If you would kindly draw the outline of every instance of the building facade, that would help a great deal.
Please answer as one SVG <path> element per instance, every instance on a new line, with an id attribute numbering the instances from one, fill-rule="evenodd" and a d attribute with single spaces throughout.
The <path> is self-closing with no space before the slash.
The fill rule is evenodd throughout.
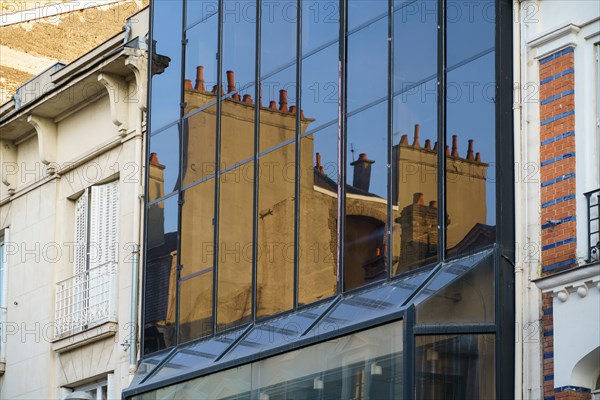
<path id="1" fill-rule="evenodd" d="M 132 385 L 124 391 L 124 398 L 249 398 L 510 398 L 514 396 L 514 235 L 512 5 L 507 1 L 464 2 L 396 1 L 206 1 L 152 2 L 148 161 L 141 352 L 142 358 Z"/>
<path id="2" fill-rule="evenodd" d="M 0 188 L 0 323 L 2 338 L 0 345 L 0 398 L 21 399 L 75 398 L 114 399 L 129 385 L 137 360 L 137 318 L 138 258 L 143 212 L 143 152 L 145 135 L 148 9 L 130 17 L 124 30 L 70 64 L 58 63 L 17 88 L 18 95 L 0 107 L 0 129 L 2 176 Z"/>
<path id="3" fill-rule="evenodd" d="M 519 48 L 515 68 L 520 94 L 515 121 L 520 125 L 515 154 L 520 154 L 519 168 L 522 179 L 517 185 L 517 225 L 526 228 L 516 233 L 521 255 L 517 268 L 517 321 L 521 323 L 522 351 L 517 351 L 517 368 L 523 371 L 523 398 L 587 399 L 600 397 L 600 309 L 599 206 L 600 180 L 599 102 L 600 66 L 600 6 L 591 2 L 557 2 L 543 1 L 522 1 L 514 11 L 519 17 Z"/>

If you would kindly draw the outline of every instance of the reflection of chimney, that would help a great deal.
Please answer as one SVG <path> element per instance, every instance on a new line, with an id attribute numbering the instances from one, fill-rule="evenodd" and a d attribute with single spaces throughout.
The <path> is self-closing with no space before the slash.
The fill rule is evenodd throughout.
<path id="1" fill-rule="evenodd" d="M 474 161 L 475 160 L 474 156 L 473 147 L 473 142 L 475 142 L 472 139 L 468 140 L 468 148 L 466 160 Z"/>
<path id="2" fill-rule="evenodd" d="M 408 145 L 408 135 L 405 134 L 401 136 L 400 144 L 403 145 Z"/>
<path id="3" fill-rule="evenodd" d="M 479 163 L 481 163 L 481 157 L 479 152 L 476 153 L 475 161 Z"/>
<path id="4" fill-rule="evenodd" d="M 294 104 L 294 106 L 292 106 L 289 108 L 289 112 L 293 114 L 295 114 L 297 112 L 297 108 Z"/>
<path id="5" fill-rule="evenodd" d="M 451 155 L 454 157 L 459 157 L 458 148 L 458 140 L 457 135 L 453 135 L 452 138 L 452 150 Z"/>
<path id="6" fill-rule="evenodd" d="M 431 150 L 431 143 L 430 139 L 426 139 L 425 144 L 425 149 L 427 150 Z"/>
<path id="7" fill-rule="evenodd" d="M 320 153 L 317 152 L 316 155 L 316 168 L 318 172 L 323 173 L 324 170 L 322 165 L 321 164 L 321 157 Z"/>
<path id="8" fill-rule="evenodd" d="M 287 98 L 287 91 L 284 89 L 283 89 L 279 91 L 279 110 L 282 111 L 287 112 L 288 110 L 288 108 L 287 103 L 288 105 Z"/>
<path id="9" fill-rule="evenodd" d="M 193 88 L 191 80 L 187 79 L 185 79 L 184 84 L 184 89 L 193 89 Z"/>
<path id="10" fill-rule="evenodd" d="M 419 124 L 415 124 L 414 131 L 414 136 L 413 147 L 422 147 L 420 146 L 419 137 L 420 126 Z"/>
<path id="11" fill-rule="evenodd" d="M 277 110 L 277 105 L 275 101 L 270 101 L 269 106 L 270 109 Z"/>
<path id="12" fill-rule="evenodd" d="M 227 85 L 228 83 L 227 89 L 227 93 L 230 93 L 236 90 L 235 83 L 235 81 L 234 72 L 230 70 L 226 72 L 227 78 Z"/>
<path id="13" fill-rule="evenodd" d="M 413 204 L 424 205 L 424 197 L 423 193 L 418 192 L 413 194 Z"/>
<path id="14" fill-rule="evenodd" d="M 199 65 L 196 69 L 196 77 L 195 88 L 196 90 L 205 91 L 204 79 L 204 75 L 203 70 L 204 72 L 204 67 Z"/>
<path id="15" fill-rule="evenodd" d="M 252 98 L 250 94 L 245 94 L 243 97 L 243 101 L 244 103 L 248 103 L 251 104 L 252 102 Z"/>
<path id="16" fill-rule="evenodd" d="M 352 162 L 350 165 L 354 167 L 353 186 L 366 192 L 370 191 L 369 190 L 371 173 L 371 165 L 376 161 L 368 160 L 366 153 L 361 153 L 356 161 Z"/>
<path id="17" fill-rule="evenodd" d="M 164 206 L 161 202 L 153 205 L 148 208 L 148 223 L 155 228 L 149 230 L 147 241 L 148 248 L 155 247 L 164 243 Z M 149 162 L 149 169 L 148 194 L 151 199 L 156 199 L 164 196 L 164 174 L 165 166 L 159 163 L 157 153 L 150 153 Z"/>

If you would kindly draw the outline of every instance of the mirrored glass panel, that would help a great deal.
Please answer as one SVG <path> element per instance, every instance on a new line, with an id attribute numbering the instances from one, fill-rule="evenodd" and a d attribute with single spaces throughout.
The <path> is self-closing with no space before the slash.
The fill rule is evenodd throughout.
<path id="1" fill-rule="evenodd" d="M 388 177 L 387 156 L 388 141 L 387 126 L 387 102 L 382 102 L 348 118 L 347 168 L 346 185 L 345 263 L 344 289 L 349 290 L 387 277 L 388 261 L 386 255 L 388 243 L 387 231 L 388 205 L 387 199 L 388 193 L 387 181 Z"/>
<path id="2" fill-rule="evenodd" d="M 193 0 L 188 2 L 188 20 L 198 18 L 185 33 L 187 40 L 185 66 L 185 85 L 186 89 L 193 89 L 200 93 L 211 92 L 216 95 L 217 75 L 218 76 L 217 66 L 218 26 L 218 1 Z M 194 105 L 187 104 L 194 110 Z M 211 99 L 216 101 L 216 96 Z"/>
<path id="3" fill-rule="evenodd" d="M 493 254 L 482 252 L 487 255 L 482 259 L 480 253 L 451 264 L 444 265 L 438 274 L 425 289 L 424 293 L 428 295 L 427 299 L 417 305 L 416 312 L 417 324 L 422 325 L 482 324 L 495 324 L 494 282 L 495 278 Z M 416 302 L 420 302 L 422 298 L 418 298 Z"/>
<path id="4" fill-rule="evenodd" d="M 216 173 L 216 104 L 203 110 L 184 120 L 184 127 L 182 140 L 183 150 L 182 168 L 183 178 L 183 189 L 193 183 L 213 177 Z M 193 110 L 205 106 L 207 102 L 213 101 L 216 96 L 212 94 L 207 94 L 194 90 L 186 90 L 186 100 L 188 103 L 188 109 Z"/>
<path id="5" fill-rule="evenodd" d="M 487 335 L 456 335 L 416 336 L 415 363 L 415 398 L 420 400 L 431 399 L 495 399 L 495 337 L 492 333 Z"/>
<path id="6" fill-rule="evenodd" d="M 177 256 L 178 247 L 177 240 L 178 211 L 179 209 L 177 195 L 149 206 L 147 212 L 146 266 L 145 277 L 144 322 L 144 333 L 143 354 L 149 354 L 165 348 L 173 346 L 176 342 L 175 333 L 176 312 Z"/>
<path id="7" fill-rule="evenodd" d="M 184 343 L 213 333 L 213 317 L 212 313 L 213 299 L 213 272 L 212 268 L 208 268 L 188 278 L 180 281 L 180 302 L 179 343 Z"/>
<path id="8" fill-rule="evenodd" d="M 134 386 L 140 384 L 144 380 L 149 377 L 150 374 L 155 372 L 154 370 L 166 357 L 170 355 L 172 350 L 167 350 L 152 355 L 144 358 L 139 364 L 135 373 L 135 375 L 131 382 L 130 386 Z"/>
<path id="9" fill-rule="evenodd" d="M 394 84 L 392 169 L 393 249 L 392 272 L 397 274 L 437 262 L 438 229 L 437 150 L 437 17 L 435 3 L 426 0 L 399 4 L 394 9 Z"/>
<path id="10" fill-rule="evenodd" d="M 218 0 L 186 0 L 186 28 L 190 28 L 198 24 L 214 15 L 218 14 Z"/>
<path id="11" fill-rule="evenodd" d="M 137 400 L 144 399 L 182 398 L 199 399 L 280 399 L 284 400 L 303 399 L 403 399 L 403 384 L 402 380 L 403 368 L 403 322 L 399 321 L 390 324 L 363 331 L 249 364 L 194 379 L 146 394 L 132 397 Z"/>
<path id="12" fill-rule="evenodd" d="M 179 176 L 180 150 L 179 146 L 180 140 L 179 124 L 175 124 L 165 130 L 152 134 L 150 138 L 150 145 L 148 189 L 148 201 L 151 202 L 171 193 L 177 189 L 180 183 Z"/>
<path id="13" fill-rule="evenodd" d="M 177 120 L 180 116 L 181 89 L 182 37 L 181 29 L 178 28 L 182 20 L 183 4 L 182 0 L 153 2 L 153 13 L 154 17 L 153 28 L 153 42 L 154 52 L 152 62 L 152 94 L 149 98 L 151 105 L 151 126 L 153 130 L 159 129 L 165 125 Z M 163 18 L 173 21 L 174 24 L 165 24 Z"/>

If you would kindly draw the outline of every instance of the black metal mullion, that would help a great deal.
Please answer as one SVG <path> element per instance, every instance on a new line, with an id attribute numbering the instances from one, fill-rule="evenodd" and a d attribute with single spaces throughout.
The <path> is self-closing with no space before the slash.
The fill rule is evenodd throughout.
<path id="1" fill-rule="evenodd" d="M 182 11 L 181 28 L 181 64 L 179 84 L 180 90 L 180 112 L 178 125 L 179 147 L 179 179 L 182 183 L 183 175 L 183 163 L 180 161 L 184 159 L 184 147 L 183 143 L 185 124 L 184 125 L 183 117 L 186 105 L 185 102 L 184 89 L 187 37 L 185 28 L 187 0 L 181 2 Z M 181 245 L 182 217 L 184 202 L 184 193 L 181 189 L 181 184 L 177 186 L 178 198 L 177 234 L 176 277 L 176 294 L 175 331 L 176 345 L 180 344 L 180 287 L 181 271 L 183 267 L 181 263 Z"/>
<path id="2" fill-rule="evenodd" d="M 301 98 L 302 92 L 301 88 L 302 70 L 302 0 L 297 0 L 296 39 L 296 122 L 295 153 L 295 179 L 294 238 L 294 281 L 293 308 L 297 308 L 299 303 L 299 264 L 300 244 L 299 240 L 300 234 L 299 230 L 300 226 L 300 174 L 301 150 L 300 146 L 301 126 L 302 121 L 301 116 Z"/>
<path id="3" fill-rule="evenodd" d="M 414 328 L 416 316 L 415 306 L 413 305 L 406 310 L 404 320 L 404 333 L 403 366 L 404 400 L 410 400 L 414 398 L 415 389 L 414 384 L 415 386 L 415 341 Z"/>
<path id="4" fill-rule="evenodd" d="M 347 0 L 339 0 L 340 15 L 339 38 L 338 79 L 339 94 L 338 97 L 338 197 L 338 230 L 337 234 L 338 244 L 338 293 L 344 292 L 345 236 L 345 225 L 346 187 L 345 183 L 346 173 L 347 120 L 347 39 L 346 35 L 347 29 Z"/>
<path id="5" fill-rule="evenodd" d="M 387 277 L 390 281 L 393 274 L 392 270 L 394 265 L 393 260 L 393 206 L 392 208 L 393 200 L 393 175 L 392 166 L 394 165 L 393 154 L 393 102 L 394 80 L 394 0 L 388 0 L 388 80 L 387 128 L 388 141 L 387 156 L 387 250 L 386 254 L 383 256 L 387 257 Z"/>
<path id="6" fill-rule="evenodd" d="M 446 87 L 447 83 L 446 58 L 446 0 L 438 0 L 438 33 L 437 38 L 438 42 L 437 51 L 438 64 L 437 68 L 438 78 L 437 86 L 438 92 L 437 106 L 438 110 L 438 143 L 437 162 L 438 172 L 437 176 L 438 202 L 438 260 L 443 262 L 445 258 L 446 242 L 446 158 L 445 154 L 446 142 Z"/>
<path id="7" fill-rule="evenodd" d="M 259 156 L 260 148 L 259 144 L 260 134 L 261 85 L 260 79 L 261 59 L 261 5 L 261 0 L 256 0 L 255 62 L 255 83 L 254 136 L 254 152 L 253 156 L 254 160 L 253 173 L 254 180 L 253 185 L 253 230 L 252 234 L 253 238 L 252 257 L 252 322 L 256 321 L 257 311 L 257 283 L 258 261 L 258 235 L 259 181 Z"/>
<path id="8" fill-rule="evenodd" d="M 219 230 L 220 208 L 220 197 L 221 157 L 220 153 L 221 147 L 221 122 L 222 100 L 222 69 L 223 35 L 223 8 L 224 0 L 219 0 L 218 11 L 218 44 L 216 58 L 217 56 L 217 93 L 216 116 L 216 137 L 215 164 L 216 162 L 214 217 L 214 232 L 213 243 L 214 247 L 213 260 L 213 293 L 212 316 L 213 322 L 212 329 L 214 335 L 217 330 L 218 294 L 218 273 L 219 251 Z"/>

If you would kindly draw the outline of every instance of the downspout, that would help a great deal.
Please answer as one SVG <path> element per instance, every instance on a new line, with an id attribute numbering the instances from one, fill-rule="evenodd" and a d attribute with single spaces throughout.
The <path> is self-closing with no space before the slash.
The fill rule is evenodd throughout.
<path id="1" fill-rule="evenodd" d="M 135 200 L 133 212 L 133 239 L 131 286 L 130 325 L 130 355 L 129 366 L 130 382 L 137 369 L 138 347 L 138 335 L 139 331 L 138 326 L 139 310 L 139 283 L 140 277 L 139 271 L 141 230 L 143 226 L 142 216 L 142 212 L 144 172 L 146 167 L 144 154 L 145 142 L 146 138 L 144 134 L 143 121 L 146 108 L 145 100 L 146 96 L 142 96 L 137 108 L 138 111 L 136 119 L 136 134 L 134 140 L 135 145 L 134 156 L 140 167 L 138 173 L 137 179 L 139 184 L 135 187 Z M 135 82 L 140 90 L 144 90 L 145 86 L 144 78 L 145 74 L 141 73 L 135 77 L 143 82 Z"/>
<path id="2" fill-rule="evenodd" d="M 514 154 L 518 156 L 518 160 L 524 161 L 522 142 L 523 138 L 522 121 L 522 112 L 521 53 L 521 0 L 514 0 L 513 5 L 513 60 L 514 94 L 513 116 L 514 124 L 513 128 L 515 137 L 514 144 Z M 519 246 L 518 253 L 522 253 L 515 266 L 515 338 L 521 338 L 524 324 L 524 267 L 525 261 L 524 246 Z M 514 395 L 515 399 L 524 399 L 523 386 L 523 361 L 524 341 L 518 339 L 515 348 L 515 391 Z M 523 208 L 524 201 L 522 183 L 519 178 L 515 186 L 515 227 L 521 226 L 524 221 Z M 521 229 L 515 229 L 515 237 L 517 244 L 526 242 Z M 515 171 L 518 177 L 521 170 Z M 515 167 L 522 163 L 518 162 Z"/>
<path id="3" fill-rule="evenodd" d="M 6 244 L 9 243 L 9 229 L 4 229 L 2 252 L 0 252 L 1 261 L 0 259 L 0 286 L 1 294 L 0 299 L 0 364 L 6 363 L 6 348 L 7 342 L 2 340 L 7 336 L 4 332 L 1 332 L 6 326 L 7 318 L 7 291 L 8 287 L 7 270 L 7 259 Z"/>

